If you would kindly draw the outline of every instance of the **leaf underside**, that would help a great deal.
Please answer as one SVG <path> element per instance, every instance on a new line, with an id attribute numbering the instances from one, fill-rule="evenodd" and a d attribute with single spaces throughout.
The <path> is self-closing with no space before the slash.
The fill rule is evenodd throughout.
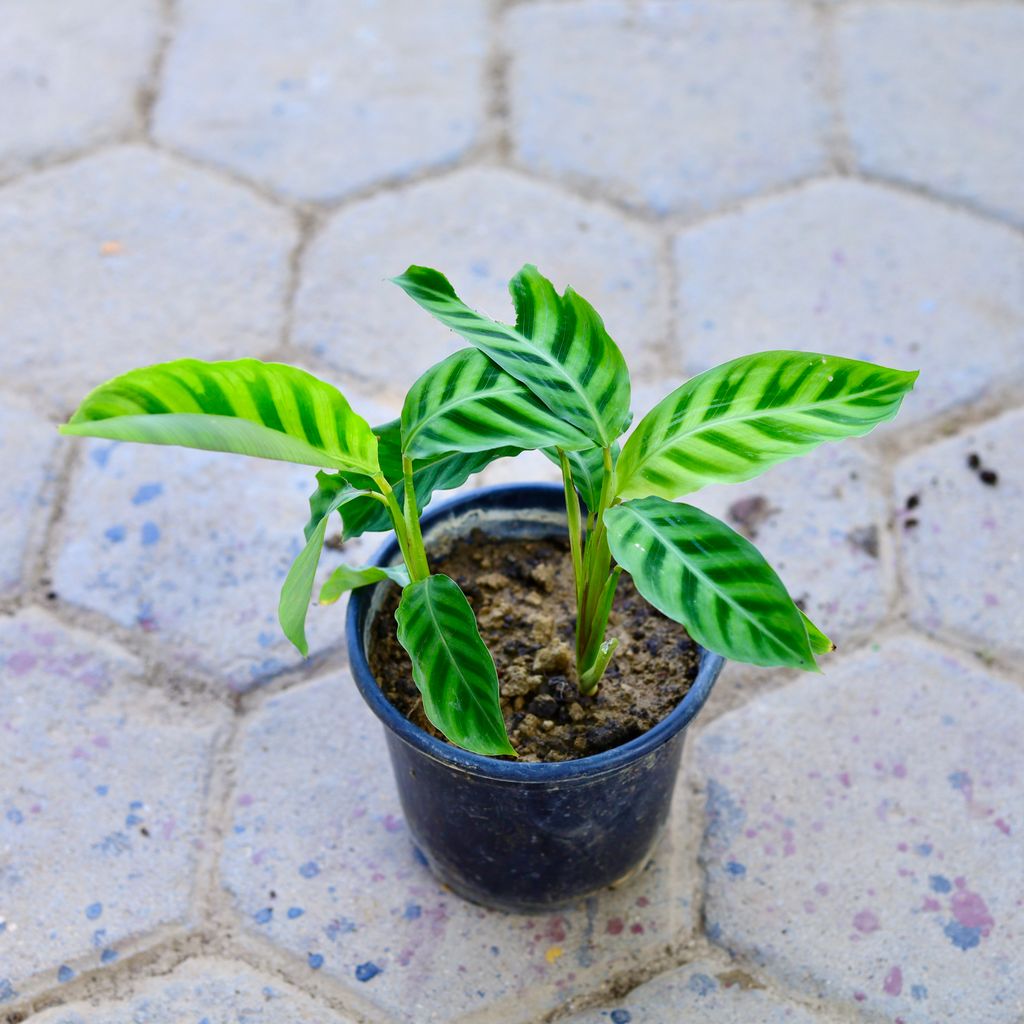
<path id="1" fill-rule="evenodd" d="M 421 693 L 426 716 L 449 740 L 475 753 L 492 756 L 516 754 L 509 742 L 501 712 L 497 675 L 492 657 L 480 637 L 473 610 L 457 584 L 445 575 L 433 575 L 405 587 L 396 614 L 399 641 L 410 655 L 414 680 Z"/>
<path id="2" fill-rule="evenodd" d="M 390 580 L 402 587 L 408 586 L 410 580 L 408 571 L 404 565 L 390 566 L 370 566 L 359 569 L 343 565 L 336 568 L 320 590 L 319 603 L 323 605 L 335 603 L 345 592 L 385 580 Z"/>
<path id="3" fill-rule="evenodd" d="M 624 446 L 618 464 L 618 495 L 624 499 L 652 495 L 672 500 L 710 483 L 743 481 L 788 458 L 806 453 L 824 442 L 863 434 L 895 416 L 906 393 L 912 388 L 918 373 L 894 370 L 864 362 L 814 353 L 775 351 L 738 358 L 696 376 L 670 394 L 642 419 Z"/>
<path id="4" fill-rule="evenodd" d="M 627 501 L 605 512 L 609 545 L 617 563 L 630 573 L 640 594 L 668 617 L 685 625 L 691 636 L 704 647 L 735 660 L 763 666 L 783 665 L 815 671 L 816 665 L 802 616 L 775 572 L 751 543 L 716 518 L 690 505 L 652 497 Z"/>
<path id="5" fill-rule="evenodd" d="M 548 409 L 583 432 L 593 443 L 607 447 L 618 436 L 629 411 L 630 395 L 628 371 L 622 354 L 605 329 L 602 320 L 590 304 L 570 288 L 561 297 L 535 267 L 526 264 L 509 284 L 516 312 L 515 327 L 496 322 L 472 310 L 459 299 L 448 280 L 436 270 L 414 265 L 394 281 L 418 304 L 490 358 L 513 377 L 523 383 Z"/>
<path id="6" fill-rule="evenodd" d="M 367 422 L 352 411 L 344 396 L 332 386 L 295 367 L 251 359 L 222 362 L 183 359 L 130 371 L 91 391 L 61 433 L 196 448 L 372 474 L 377 471 L 377 442 Z"/>

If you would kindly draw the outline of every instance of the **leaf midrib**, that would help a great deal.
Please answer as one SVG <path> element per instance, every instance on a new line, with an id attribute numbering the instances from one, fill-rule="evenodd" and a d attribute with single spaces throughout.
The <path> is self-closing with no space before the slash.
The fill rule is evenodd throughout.
<path id="1" fill-rule="evenodd" d="M 647 525 L 653 535 L 659 538 L 667 549 L 677 552 L 679 559 L 692 573 L 700 578 L 725 601 L 739 612 L 742 618 L 752 623 L 767 635 L 771 636 L 786 649 L 790 649 L 788 644 L 774 632 L 764 627 L 763 620 L 748 612 L 716 584 L 697 568 L 686 560 L 674 543 L 669 542 L 662 532 L 657 529 L 651 520 L 643 516 L 635 509 L 624 504 L 620 507 L 626 510 L 640 522 Z"/>

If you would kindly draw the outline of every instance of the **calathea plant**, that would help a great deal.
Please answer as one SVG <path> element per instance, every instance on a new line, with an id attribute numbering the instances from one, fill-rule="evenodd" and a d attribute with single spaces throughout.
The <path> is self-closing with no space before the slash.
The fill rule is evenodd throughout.
<path id="1" fill-rule="evenodd" d="M 815 655 L 832 649 L 829 639 L 796 607 L 779 578 L 751 543 L 711 515 L 677 500 L 709 483 L 747 480 L 776 463 L 842 437 L 861 435 L 894 416 L 918 374 L 827 355 L 782 350 L 741 357 L 690 379 L 650 410 L 619 448 L 630 421 L 630 381 L 624 358 L 593 307 L 570 288 L 561 295 L 529 264 L 509 283 L 517 317 L 513 326 L 490 320 L 464 305 L 442 273 L 415 265 L 394 280 L 408 295 L 471 345 L 430 368 L 408 391 L 400 419 L 371 428 L 336 388 L 295 367 L 249 359 L 218 363 L 186 359 L 131 371 L 93 390 L 63 429 L 63 433 L 230 452 L 318 467 L 305 544 L 283 584 L 279 608 L 283 631 L 306 654 L 305 621 L 329 521 L 338 512 L 344 539 L 393 528 L 403 556 L 402 564 L 385 568 L 340 567 L 328 578 L 318 598 L 328 604 L 350 589 L 389 579 L 403 588 L 396 614 L 398 640 L 408 652 L 427 718 L 453 742 L 482 755 L 514 755 L 502 718 L 496 667 L 479 634 L 472 607 L 452 579 L 431 573 L 418 518 L 435 492 L 457 487 L 497 459 L 537 449 L 562 468 L 577 603 L 576 669 L 582 693 L 594 693 L 619 643 L 605 634 L 619 576 L 628 571 L 641 595 L 706 647 L 738 661 L 816 670 Z"/>

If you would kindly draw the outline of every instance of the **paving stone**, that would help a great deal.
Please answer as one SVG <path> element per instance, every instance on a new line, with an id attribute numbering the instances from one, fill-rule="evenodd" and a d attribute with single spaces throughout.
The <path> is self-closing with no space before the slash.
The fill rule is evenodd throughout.
<path id="1" fill-rule="evenodd" d="M 896 523 L 905 567 L 911 618 L 916 626 L 939 635 L 950 631 L 987 653 L 1015 662 L 1024 657 L 1024 466 L 1021 455 L 1021 440 L 1024 436 L 1024 411 L 1016 411 L 917 452 L 896 466 L 893 500 L 899 512 Z"/>
<path id="2" fill-rule="evenodd" d="M 139 125 L 139 98 L 156 52 L 161 27 L 160 4 L 155 0 L 78 0 L 73 4 L 47 3 L 36 0 L 11 0 L 4 4 L 4 31 L 0 43 L 0 66 L 4 69 L 0 94 L 0 177 L 14 173 L 40 160 L 52 159 L 122 135 Z"/>
<path id="3" fill-rule="evenodd" d="M 515 157 L 529 168 L 602 187 L 631 204 L 663 213 L 671 210 L 700 211 L 816 172 L 824 168 L 827 116 L 820 89 L 813 13 L 809 8 L 786 3 L 634 3 L 597 1 L 577 4 L 534 3 L 514 10 L 507 19 L 504 44 L 511 57 L 509 88 Z"/>
<path id="4" fill-rule="evenodd" d="M 510 1024 L 531 1022 L 555 1005 L 660 952 L 692 926 L 689 860 L 678 846 L 678 833 L 665 841 L 646 873 L 622 890 L 606 892 L 562 913 L 524 917 L 489 911 L 461 900 L 435 882 L 413 852 L 402 818 L 380 727 L 360 699 L 348 674 L 341 672 L 272 698 L 250 721 L 242 739 L 237 767 L 233 825 L 226 837 L 222 863 L 224 882 L 250 936 L 263 938 L 296 956 L 305 967 L 341 983 L 374 1011 L 418 1024 L 481 1015 Z"/>
<path id="5" fill-rule="evenodd" d="M 785 985 L 844 1004 L 870 1018 L 915 1024 L 1016 1024 L 1024 996 L 1024 905 L 1019 886 L 1024 860 L 1020 791 L 1024 768 L 1019 739 L 1024 725 L 1024 694 L 1021 689 L 934 649 L 917 637 L 904 635 L 844 662 L 827 682 L 811 677 L 753 702 L 715 722 L 697 741 L 698 766 L 707 796 L 703 860 L 707 873 L 707 934 L 731 952 L 745 955 Z"/>
<path id="6" fill-rule="evenodd" d="M 843 83 L 842 106 L 858 166 L 870 172 L 923 185 L 1024 224 L 1024 132 L 1020 127 L 1020 112 L 1024 105 L 1024 63 L 1019 59 L 1024 43 L 1024 10 L 1014 3 L 930 6 L 918 3 L 853 7 L 842 15 L 838 36 Z"/>
<path id="7" fill-rule="evenodd" d="M 4 295 L 0 303 L 4 335 L 0 351 L 0 377 L 18 380 L 18 391 L 58 415 L 68 414 L 91 386 L 135 366 L 188 355 L 211 359 L 260 354 L 279 343 L 290 252 L 295 234 L 290 217 L 237 186 L 140 147 L 121 147 L 39 174 L 0 190 L 0 230 L 5 240 L 0 256 Z"/>
<path id="8" fill-rule="evenodd" d="M 0 474 L 5 482 L 0 494 L 0 596 L 6 596 L 16 591 L 23 582 L 23 570 L 36 542 L 41 539 L 50 504 L 54 457 L 57 435 L 53 426 L 40 419 L 25 402 L 6 393 L 0 402 Z"/>
<path id="9" fill-rule="evenodd" d="M 140 664 L 108 642 L 63 627 L 36 608 L 0 621 L 0 733 L 5 737 L 0 749 L 0 1008 L 72 979 L 80 972 L 112 964 L 156 932 L 188 921 L 212 742 L 222 717 L 218 711 L 199 713 L 167 699 L 139 682 Z"/>
<path id="10" fill-rule="evenodd" d="M 168 54 L 154 120 L 156 137 L 189 153 L 230 168 L 293 196 L 317 200 L 334 199 L 383 179 L 394 179 L 455 161 L 480 139 L 484 118 L 487 6 L 471 0 L 450 0 L 439 9 L 409 0 L 381 4 L 340 5 L 329 0 L 313 0 L 297 5 L 267 0 L 228 0 L 212 5 L 199 0 L 185 0 L 178 14 L 175 40 Z"/>
<path id="11" fill-rule="evenodd" d="M 670 363 L 656 347 L 666 334 L 665 290 L 657 258 L 657 243 L 648 231 L 600 205 L 581 200 L 504 170 L 469 170 L 360 203 L 336 215 L 309 247 L 296 302 L 294 338 L 298 345 L 346 375 L 362 377 L 365 386 L 399 401 L 422 371 L 467 344 L 430 317 L 387 280 L 415 262 L 442 269 L 466 302 L 498 320 L 515 320 L 506 282 L 527 262 L 532 262 L 561 289 L 569 283 L 596 306 L 636 374 Z"/>
<path id="12" fill-rule="evenodd" d="M 806 186 L 794 193 L 764 201 L 680 234 L 675 245 L 678 270 L 679 341 L 690 373 L 757 349 L 796 348 L 876 361 L 890 366 L 923 371 L 914 393 L 907 398 L 894 430 L 981 399 L 1024 377 L 1024 243 L 1014 232 L 925 200 L 857 182 L 831 181 Z"/>
<path id="13" fill-rule="evenodd" d="M 77 1003 L 46 1011 L 32 1019 L 40 1024 L 176 1024 L 194 1021 L 222 1024 L 350 1024 L 349 1020 L 326 1010 L 294 987 L 237 962 L 216 958 L 202 958 L 187 961 L 167 976 L 142 981 L 135 986 L 131 996 L 123 1000 L 93 1004 Z"/>
<path id="14" fill-rule="evenodd" d="M 666 1024 L 672 1020 L 690 1024 L 814 1024 L 825 1019 L 796 1006 L 783 1002 L 766 991 L 761 983 L 739 968 L 710 961 L 700 960 L 658 976 L 615 1002 L 568 1018 L 566 1024 Z"/>
<path id="15" fill-rule="evenodd" d="M 308 497 L 315 487 L 315 469 L 214 453 L 91 440 L 67 502 L 54 569 L 54 586 L 63 600 L 104 614 L 123 626 L 147 635 L 173 667 L 208 676 L 236 691 L 244 691 L 303 660 L 280 630 L 277 614 L 280 587 L 294 558 L 304 546 L 303 529 L 309 517 Z M 343 615 L 338 606 L 312 606 L 306 623 L 311 655 L 342 645 Z M 337 550 L 325 549 L 319 581 L 342 561 L 362 566 L 382 540 L 381 535 L 368 535 Z"/>

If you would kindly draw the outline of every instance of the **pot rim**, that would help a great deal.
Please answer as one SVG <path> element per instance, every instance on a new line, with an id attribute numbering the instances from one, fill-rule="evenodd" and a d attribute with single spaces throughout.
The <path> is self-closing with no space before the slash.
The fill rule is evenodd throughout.
<path id="1" fill-rule="evenodd" d="M 363 627 L 377 584 L 353 591 L 348 605 L 345 631 L 351 671 L 359 691 L 373 712 L 391 732 L 424 755 L 449 767 L 488 779 L 523 784 L 550 784 L 607 774 L 649 754 L 686 727 L 704 705 L 726 659 L 698 645 L 700 654 L 697 676 L 681 701 L 666 717 L 642 735 L 608 751 L 568 761 L 545 763 L 504 761 L 470 752 L 432 737 L 408 719 L 386 699 L 369 666 L 363 642 Z M 562 485 L 545 483 L 524 483 L 481 487 L 438 504 L 424 513 L 421 520 L 424 531 L 460 513 L 477 508 L 531 509 L 530 497 L 561 500 L 564 493 Z M 393 533 L 368 564 L 379 566 L 390 565 L 400 552 Z"/>

